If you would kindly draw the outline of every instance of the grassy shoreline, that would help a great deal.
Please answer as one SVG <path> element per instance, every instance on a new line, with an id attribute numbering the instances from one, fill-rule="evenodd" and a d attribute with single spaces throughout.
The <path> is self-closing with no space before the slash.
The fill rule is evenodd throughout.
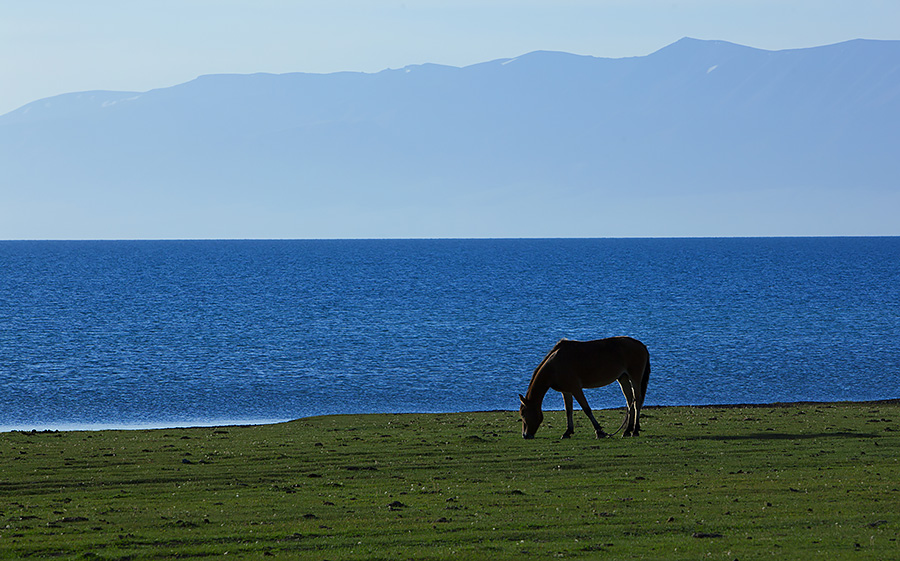
<path id="1" fill-rule="evenodd" d="M 254 559 L 543 558 L 744 559 L 817 557 L 829 559 L 886 559 L 895 556 L 900 527 L 900 399 L 858 403 L 807 403 L 647 407 L 641 438 L 594 440 L 583 416 L 577 417 L 575 437 L 558 441 L 565 426 L 564 412 L 551 411 L 535 440 L 523 441 L 516 412 L 320 416 L 271 425 L 73 432 L 9 432 L 0 435 L 0 559 L 54 556 L 101 559 L 151 559 L 223 556 Z M 620 425 L 622 409 L 598 411 L 598 420 L 609 429 Z"/>
<path id="2" fill-rule="evenodd" d="M 69 423 L 63 428 L 29 428 L 25 425 L 14 428 L 0 427 L 0 437 L 5 433 L 17 433 L 89 432 L 112 431 L 142 431 L 182 429 L 267 426 L 318 418 L 344 415 L 351 416 L 378 415 L 383 413 L 349 413 L 337 415 L 316 415 L 294 419 L 264 420 L 232 420 L 224 419 L 220 421 L 177 424 L 173 425 L 152 423 L 145 426 L 128 424 L 124 425 L 103 424 L 93 425 L 80 425 Z M 859 401 L 807 401 L 756 403 L 682 405 L 654 405 L 645 407 L 644 411 L 666 408 L 774 408 L 802 406 L 841 405 L 883 405 L 900 404 L 900 398 Z M 462 412 L 458 414 L 477 413 L 516 413 L 508 410 L 479 410 Z M 625 406 L 594 410 L 610 412 L 620 411 L 624 418 Z M 404 412 L 388 414 L 418 415 L 447 414 L 445 413 L 428 413 Z M 550 410 L 545 408 L 544 412 L 558 412 L 564 409 L 551 406 Z"/>

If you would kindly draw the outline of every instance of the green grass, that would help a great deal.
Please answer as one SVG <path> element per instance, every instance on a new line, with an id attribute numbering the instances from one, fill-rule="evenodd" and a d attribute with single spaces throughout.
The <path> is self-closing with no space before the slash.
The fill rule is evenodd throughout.
<path id="1" fill-rule="evenodd" d="M 784 407 L 678 407 L 645 409 L 641 438 L 594 440 L 584 416 L 577 417 L 575 437 L 558 441 L 565 425 L 563 412 L 550 412 L 536 440 L 523 441 L 517 412 L 498 412 L 431 415 L 380 415 L 320 417 L 267 426 L 96 432 L 17 432 L 0 434 L 0 558 L 56 557 L 94 559 L 152 559 L 201 557 L 311 559 L 566 558 L 603 559 L 897 559 L 900 543 L 900 403 L 800 404 Z M 597 417 L 608 429 L 619 426 L 622 410 L 600 411 Z"/>

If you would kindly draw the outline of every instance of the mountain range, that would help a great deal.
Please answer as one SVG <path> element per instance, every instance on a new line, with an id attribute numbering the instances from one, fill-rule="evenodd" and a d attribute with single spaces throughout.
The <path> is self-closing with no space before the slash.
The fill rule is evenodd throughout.
<path id="1" fill-rule="evenodd" d="M 900 235 L 900 53 L 900 41 L 859 40 L 808 49 L 766 51 L 725 42 L 685 38 L 647 56 L 614 59 L 541 51 L 460 68 L 427 64 L 373 73 L 208 75 L 180 85 L 143 92 L 81 91 L 36 101 L 0 117 L 0 239 L 103 238 L 567 237 L 571 236 Z"/>

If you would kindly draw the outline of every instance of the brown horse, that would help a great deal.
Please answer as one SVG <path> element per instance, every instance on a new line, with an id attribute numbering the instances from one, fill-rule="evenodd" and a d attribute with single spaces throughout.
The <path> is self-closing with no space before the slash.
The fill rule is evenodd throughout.
<path id="1" fill-rule="evenodd" d="M 627 428 L 622 436 L 638 436 L 640 429 L 639 416 L 646 392 L 650 370 L 649 354 L 645 345 L 636 339 L 625 337 L 615 337 L 592 341 L 575 341 L 563 339 L 556 344 L 534 371 L 526 396 L 519 395 L 521 403 L 520 412 L 523 422 L 523 437 L 527 439 L 533 438 L 543 420 L 542 403 L 547 390 L 553 389 L 563 394 L 567 416 L 567 429 L 561 438 L 566 438 L 574 434 L 573 407 L 573 395 L 593 424 L 597 438 L 607 436 L 593 415 L 582 389 L 602 387 L 618 380 L 626 400 L 628 410 L 623 425 Z"/>

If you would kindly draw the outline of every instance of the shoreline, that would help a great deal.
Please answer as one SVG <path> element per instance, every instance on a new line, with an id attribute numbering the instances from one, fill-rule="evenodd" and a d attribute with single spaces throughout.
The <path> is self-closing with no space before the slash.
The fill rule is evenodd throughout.
<path id="1" fill-rule="evenodd" d="M 286 419 L 246 419 L 199 421 L 118 424 L 112 423 L 101 423 L 80 425 L 76 423 L 38 423 L 33 426 L 19 425 L 0 426 L 0 434 L 17 433 L 97 432 L 102 431 L 129 431 L 170 430 L 200 428 L 239 427 L 273 425 L 323 417 L 346 416 L 391 415 L 447 415 L 471 413 L 502 412 L 514 414 L 516 410 L 480 410 L 478 411 L 369 413 L 345 413 L 316 415 Z M 900 397 L 887 399 L 856 401 L 805 401 L 758 403 L 683 405 L 650 405 L 642 407 L 643 411 L 649 410 L 679 408 L 723 409 L 753 408 L 783 408 L 801 406 L 872 405 L 900 404 Z M 617 407 L 593 409 L 595 411 L 621 411 L 625 409 L 625 405 Z M 562 411 L 562 408 L 549 408 L 544 411 Z"/>

